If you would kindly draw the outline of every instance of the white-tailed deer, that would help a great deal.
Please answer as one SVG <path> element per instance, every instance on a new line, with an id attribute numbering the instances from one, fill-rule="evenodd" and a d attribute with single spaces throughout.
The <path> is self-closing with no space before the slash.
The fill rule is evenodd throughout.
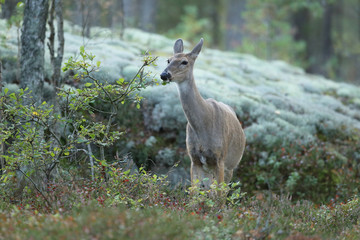
<path id="1" fill-rule="evenodd" d="M 179 38 L 174 45 L 174 55 L 168 59 L 168 65 L 164 71 L 160 75 L 162 80 L 167 81 L 176 82 L 178 87 L 181 103 L 188 122 L 187 126 L 186 139 L 187 150 L 191 159 L 191 181 L 193 186 L 198 179 L 203 187 L 208 188 L 213 181 L 222 182 L 228 182 L 232 179 L 233 171 L 241 161 L 245 146 L 245 135 L 238 119 L 233 109 L 224 103 L 218 102 L 213 99 L 204 99 L 200 94 L 196 86 L 193 74 L 193 69 L 195 61 L 202 48 L 203 42 L 202 38 L 190 53 L 183 53 L 183 41 Z M 207 181 L 202 180 L 207 179 Z"/>

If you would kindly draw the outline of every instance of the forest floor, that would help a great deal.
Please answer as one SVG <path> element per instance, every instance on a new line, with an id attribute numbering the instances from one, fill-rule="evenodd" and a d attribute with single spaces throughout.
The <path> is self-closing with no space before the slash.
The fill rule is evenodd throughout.
<path id="1" fill-rule="evenodd" d="M 360 239 L 360 201 L 357 196 L 345 202 L 337 202 L 336 198 L 329 203 L 317 205 L 309 201 L 293 201 L 290 196 L 279 196 L 269 192 L 259 192 L 250 196 L 241 191 L 238 184 L 233 184 L 229 186 L 221 185 L 212 185 L 212 190 L 206 191 L 197 188 L 179 189 L 169 189 L 165 177 L 152 174 L 143 171 L 139 174 L 133 175 L 118 169 L 113 169 L 112 177 L 106 182 L 100 179 L 95 181 L 79 181 L 68 183 L 50 185 L 48 191 L 41 194 L 27 188 L 21 202 L 9 203 L 5 201 L 0 201 L 0 239 L 161 239 Z"/>

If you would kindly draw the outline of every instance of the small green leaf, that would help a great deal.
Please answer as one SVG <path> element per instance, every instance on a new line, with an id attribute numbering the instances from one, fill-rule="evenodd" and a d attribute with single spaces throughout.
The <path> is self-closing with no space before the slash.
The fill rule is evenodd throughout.
<path id="1" fill-rule="evenodd" d="M 82 143 L 87 142 L 89 141 L 85 138 L 81 138 L 77 140 L 78 143 Z"/>
<path id="2" fill-rule="evenodd" d="M 15 93 L 12 93 L 8 96 L 11 98 L 15 100 L 16 100 L 16 96 Z"/>
<path id="3" fill-rule="evenodd" d="M 121 78 L 116 82 L 120 85 L 122 85 L 124 81 L 124 78 Z"/>
<path id="4" fill-rule="evenodd" d="M 8 175 L 4 175 L 1 177 L 1 181 L 5 182 L 6 184 L 8 177 Z"/>
<path id="5" fill-rule="evenodd" d="M 9 89 L 7 88 L 6 89 L 5 87 L 4 92 L 6 95 Z"/>
<path id="6" fill-rule="evenodd" d="M 99 61 L 97 61 L 97 67 L 100 67 L 101 62 Z"/>
<path id="7" fill-rule="evenodd" d="M 87 83 L 86 82 L 85 87 L 89 87 L 93 85 L 92 83 Z"/>
<path id="8" fill-rule="evenodd" d="M 84 50 L 85 52 L 84 46 L 80 46 L 80 52 L 83 53 L 84 53 Z"/>
<path id="9" fill-rule="evenodd" d="M 140 104 L 138 102 L 136 106 L 138 110 L 139 108 L 140 110 Z"/>

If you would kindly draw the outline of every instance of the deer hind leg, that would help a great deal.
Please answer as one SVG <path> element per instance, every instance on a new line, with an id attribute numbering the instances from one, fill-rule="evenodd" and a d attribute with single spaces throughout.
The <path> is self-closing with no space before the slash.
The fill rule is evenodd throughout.
<path id="1" fill-rule="evenodd" d="M 224 182 L 224 176 L 225 172 L 224 167 L 224 161 L 219 161 L 217 165 L 217 179 L 218 183 L 220 183 Z"/>
<path id="2" fill-rule="evenodd" d="M 228 183 L 231 181 L 233 174 L 233 170 L 225 169 L 224 170 L 224 180 L 227 184 Z"/>

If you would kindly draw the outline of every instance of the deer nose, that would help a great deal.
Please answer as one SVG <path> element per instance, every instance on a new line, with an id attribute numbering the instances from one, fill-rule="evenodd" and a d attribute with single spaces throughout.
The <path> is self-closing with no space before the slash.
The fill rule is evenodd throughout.
<path id="1" fill-rule="evenodd" d="M 160 75 L 160 76 L 163 81 L 170 80 L 171 76 L 171 74 L 167 71 L 163 71 Z"/>

